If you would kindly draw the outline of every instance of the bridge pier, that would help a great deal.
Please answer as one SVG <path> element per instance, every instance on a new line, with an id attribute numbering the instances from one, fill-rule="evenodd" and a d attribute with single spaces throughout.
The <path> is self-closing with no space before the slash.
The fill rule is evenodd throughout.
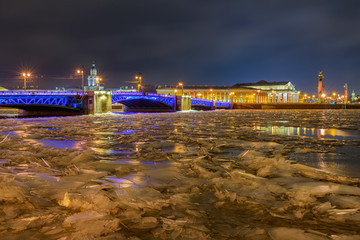
<path id="1" fill-rule="evenodd" d="M 186 111 L 191 110 L 191 97 L 186 95 L 182 96 L 176 96 L 176 111 Z"/>
<path id="2" fill-rule="evenodd" d="M 84 100 L 84 114 L 89 114 L 104 113 L 111 112 L 112 110 L 112 106 L 111 91 L 86 91 L 86 96 Z"/>

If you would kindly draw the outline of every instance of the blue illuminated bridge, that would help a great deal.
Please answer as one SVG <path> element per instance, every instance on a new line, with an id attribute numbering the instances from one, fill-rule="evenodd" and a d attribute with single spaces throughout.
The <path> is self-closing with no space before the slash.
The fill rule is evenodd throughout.
<path id="1" fill-rule="evenodd" d="M 0 91 L 0 107 L 7 107 L 21 109 L 27 111 L 54 111 L 79 112 L 83 111 L 86 106 L 86 99 L 88 96 L 88 92 L 76 91 Z M 127 92 L 111 92 L 111 100 L 112 104 L 121 103 L 133 111 L 173 111 L 180 110 L 176 107 L 181 103 L 181 98 L 169 95 L 160 95 L 151 93 L 145 94 L 141 93 Z M 227 102 L 223 102 L 201 99 L 191 99 L 191 107 L 195 109 L 212 110 L 216 108 L 231 108 L 231 103 Z M 101 94 L 106 91 L 98 91 L 97 93 Z"/>

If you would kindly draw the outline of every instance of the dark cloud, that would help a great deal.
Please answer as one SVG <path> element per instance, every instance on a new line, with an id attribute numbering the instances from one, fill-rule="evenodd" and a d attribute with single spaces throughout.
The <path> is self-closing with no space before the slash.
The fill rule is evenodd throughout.
<path id="1" fill-rule="evenodd" d="M 226 1 L 212 0 L 175 1 L 161 0 L 139 0 L 135 1 L 101 0 L 54 1 L 42 0 L 15 0 L 0 2 L 0 28 L 2 32 L 0 40 L 0 85 L 11 86 L 22 68 L 30 67 L 40 76 L 39 85 L 45 87 L 55 87 L 66 83 L 54 79 L 71 75 L 77 66 L 95 61 L 103 74 L 107 87 L 117 87 L 124 84 L 138 71 L 144 72 L 144 80 L 153 85 L 175 83 L 180 80 L 188 84 L 230 85 L 240 82 L 253 82 L 263 79 L 271 81 L 291 80 L 301 91 L 316 92 L 316 75 L 319 70 L 324 70 L 326 89 L 340 91 L 346 81 L 350 88 L 360 92 L 360 70 L 357 65 L 360 60 L 360 32 L 356 30 L 360 27 L 360 17 L 358 13 L 360 3 L 356 0 L 341 1 L 329 0 L 309 1 L 262 0 L 246 1 L 230 0 Z M 70 80 L 65 84 L 73 84 L 74 80 Z"/>

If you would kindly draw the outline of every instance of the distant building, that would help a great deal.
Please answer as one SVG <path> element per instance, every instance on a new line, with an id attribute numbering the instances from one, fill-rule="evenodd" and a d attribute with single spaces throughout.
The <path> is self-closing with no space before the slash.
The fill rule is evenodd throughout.
<path id="1" fill-rule="evenodd" d="M 110 88 L 106 89 L 106 91 L 110 91 L 125 92 L 137 92 L 137 88 L 136 90 L 133 86 L 127 87 L 129 86 L 122 86 L 119 88 Z"/>
<path id="2" fill-rule="evenodd" d="M 355 91 L 353 90 L 352 94 L 351 95 L 351 102 L 354 103 L 360 103 L 360 94 L 356 95 Z"/>
<path id="3" fill-rule="evenodd" d="M 84 86 L 84 90 L 87 91 L 93 91 L 100 90 L 104 90 L 104 86 L 101 86 L 100 82 L 102 81 L 101 77 L 97 75 L 97 70 L 95 66 L 95 63 L 93 63 L 91 68 L 90 71 L 90 75 L 88 77 L 88 86 Z"/>
<path id="4" fill-rule="evenodd" d="M 298 103 L 299 101 L 299 94 L 296 90 L 294 85 L 289 81 L 275 82 L 268 82 L 264 80 L 254 83 L 239 83 L 234 85 L 233 87 L 244 87 L 248 88 L 259 89 L 268 93 L 268 103 Z"/>
<path id="5" fill-rule="evenodd" d="M 268 82 L 263 80 L 256 83 L 238 83 L 231 87 L 227 86 L 183 86 L 181 87 L 177 86 L 173 87 L 157 88 L 157 94 L 174 95 L 188 95 L 194 98 L 197 98 L 238 103 L 299 103 L 299 93 L 295 90 L 295 86 L 290 82 Z"/>

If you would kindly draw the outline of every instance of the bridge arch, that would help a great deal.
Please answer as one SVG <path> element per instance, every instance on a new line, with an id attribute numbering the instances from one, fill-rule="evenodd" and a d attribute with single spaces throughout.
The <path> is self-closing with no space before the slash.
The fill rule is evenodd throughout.
<path id="1" fill-rule="evenodd" d="M 163 96 L 155 95 L 144 95 L 136 94 L 131 95 L 121 94 L 112 94 L 112 103 L 120 103 L 126 106 L 126 111 L 133 112 L 157 112 L 161 111 L 165 112 L 174 111 L 176 102 L 174 97 Z"/>

